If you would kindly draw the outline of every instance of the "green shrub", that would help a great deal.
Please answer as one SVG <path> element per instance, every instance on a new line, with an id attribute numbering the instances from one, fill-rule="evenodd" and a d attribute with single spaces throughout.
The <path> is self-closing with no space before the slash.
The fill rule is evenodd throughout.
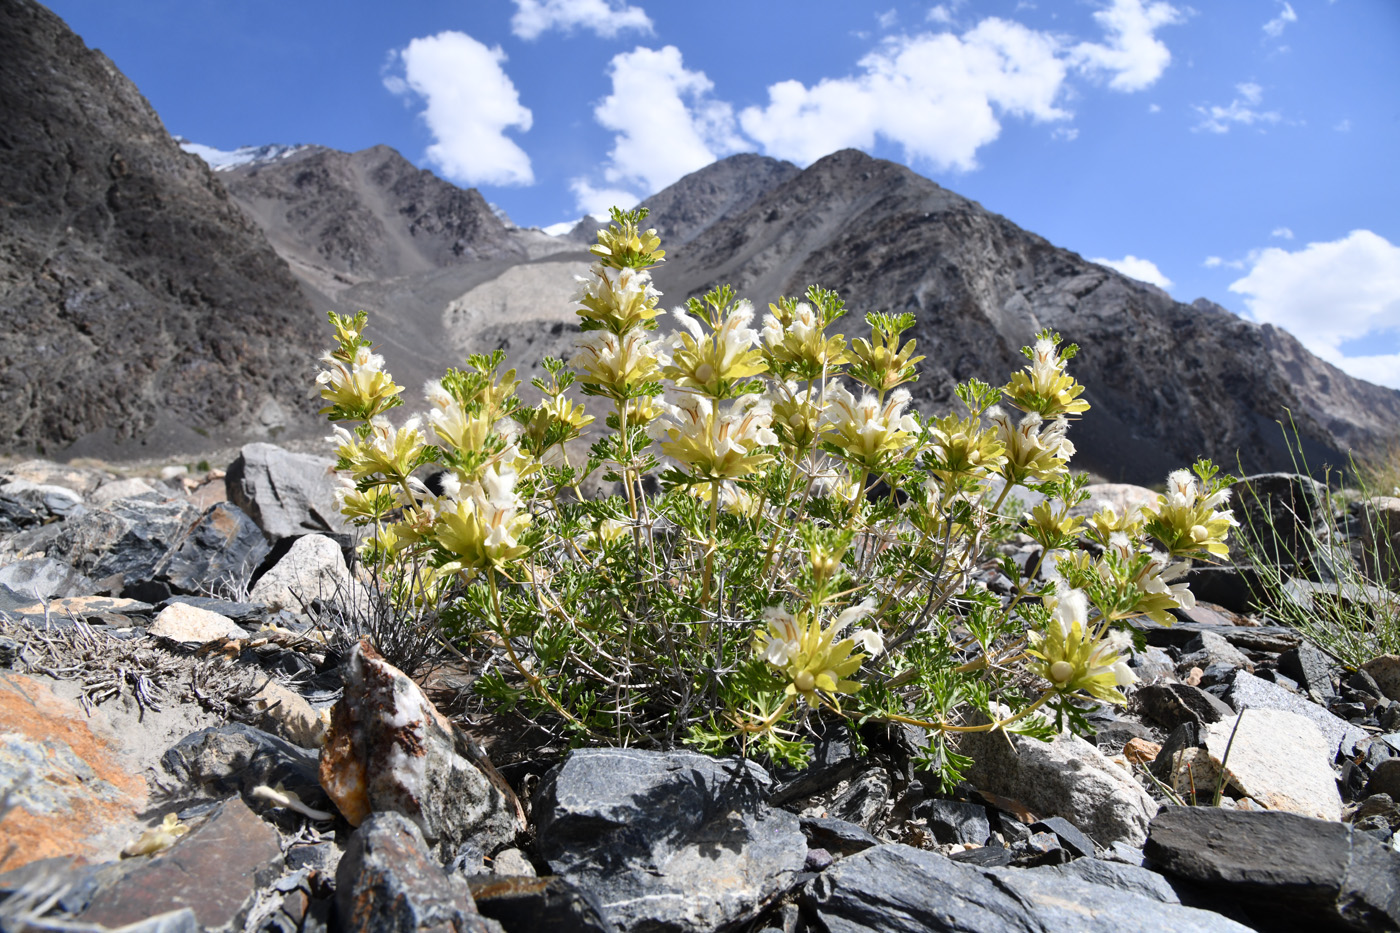
<path id="1" fill-rule="evenodd" d="M 343 496 L 344 512 L 373 531 L 363 554 L 402 608 L 436 607 L 446 636 L 488 654 L 477 693 L 568 731 L 573 741 L 667 746 L 681 741 L 713 753 L 736 748 L 797 764 L 809 751 L 806 728 L 814 714 L 913 724 L 932 733 L 925 762 L 952 783 L 966 763 L 948 743 L 959 732 L 999 728 L 1046 736 L 1054 721 L 1087 730 L 1084 713 L 1098 702 L 1123 703 L 1129 618 L 1144 615 L 1169 623 L 1168 609 L 1192 602 L 1179 578 L 1194 557 L 1223 556 L 1231 525 L 1225 482 L 1207 461 L 1172 474 L 1155 511 L 1073 517 L 1085 480 L 1069 472 L 1071 420 L 1089 408 L 1065 366 L 1077 350 L 1047 331 L 1025 352 L 1029 363 L 1000 390 L 974 379 L 956 388 L 961 411 L 930 419 L 910 412 L 907 385 L 917 379 L 911 314 L 868 314 L 869 335 L 850 340 L 833 330 L 846 311 L 837 294 L 817 287 L 771 305 L 759 331 L 752 306 L 722 287 L 674 312 L 680 326 L 670 338 L 656 335 L 659 299 L 646 270 L 664 258 L 654 231 L 639 229 L 646 212 L 614 212 L 578 298 L 581 335 L 571 366 L 546 359 L 539 406 L 523 405 L 502 352 L 476 357 L 427 386 L 428 414 L 395 427 L 385 418 L 402 394 L 364 336 L 367 315 L 331 316 L 337 339 L 318 381 L 335 429 L 339 466 L 355 483 Z M 1040 562 L 1023 574 L 1009 557 L 1000 561 L 1015 590 L 1003 598 L 972 582 L 975 573 L 1019 527 L 1051 555 L 1054 583 L 1036 583 Z M 570 391 L 601 400 L 605 427 L 584 463 L 571 461 L 567 445 L 595 422 Z M 1026 515 L 1001 513 L 1017 484 L 1050 496 Z M 589 502 L 578 491 L 596 473 L 618 493 Z M 440 496 L 418 481 L 431 464 L 446 471 Z M 979 709 L 991 724 L 968 725 Z"/>

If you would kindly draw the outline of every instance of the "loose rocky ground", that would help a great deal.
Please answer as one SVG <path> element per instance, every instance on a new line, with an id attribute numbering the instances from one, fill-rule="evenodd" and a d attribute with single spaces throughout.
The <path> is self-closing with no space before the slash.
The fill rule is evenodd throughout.
<path id="1" fill-rule="evenodd" d="M 1244 571 L 1199 573 L 1195 588 L 1210 597 L 1169 627 L 1147 625 L 1129 708 L 1095 713 L 1095 741 L 1064 734 L 1049 742 L 982 734 L 963 743 L 978 763 L 954 794 L 939 794 L 910 763 L 922 736 L 882 727 L 862 731 L 863 757 L 845 726 L 832 725 L 801 772 L 679 750 L 577 749 L 500 718 L 461 716 L 459 694 L 472 671 L 448 666 L 415 683 L 357 637 L 363 625 L 333 605 L 364 594 L 349 532 L 336 519 L 328 460 L 257 443 L 221 472 L 138 477 L 32 460 L 0 468 L 0 930 L 480 930 L 763 931 L 1400 930 L 1400 658 L 1385 656 L 1348 671 L 1293 630 L 1254 612 Z M 1267 504 L 1295 503 L 1312 481 L 1276 474 L 1247 480 Z M 1299 599 L 1326 587 L 1324 554 L 1300 570 Z M 1149 494 L 1136 487 L 1100 485 L 1094 495 L 1120 504 Z M 1017 561 L 1033 560 L 1033 544 L 1008 543 Z M 982 581 L 994 590 L 1007 583 L 989 566 Z M 1380 513 L 1400 516 L 1400 499 Z"/>

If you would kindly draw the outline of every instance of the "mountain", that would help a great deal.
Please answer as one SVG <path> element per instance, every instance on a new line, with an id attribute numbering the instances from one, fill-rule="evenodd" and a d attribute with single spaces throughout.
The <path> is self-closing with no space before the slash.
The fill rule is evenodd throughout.
<path id="1" fill-rule="evenodd" d="M 1207 300 L 1184 305 L 1158 289 L 1081 258 L 897 164 L 849 150 L 832 154 L 766 192 L 742 213 L 715 222 L 674 253 L 654 277 L 670 304 L 726 281 L 760 305 L 781 294 L 800 294 L 812 282 L 839 291 L 853 314 L 842 322 L 849 333 L 865 328 L 859 316 L 868 311 L 911 312 L 924 362 L 914 398 L 927 411 L 948 406 L 954 383 L 974 376 L 997 384 L 1025 362 L 1017 351 L 1048 327 L 1082 348 L 1071 365 L 1093 407 L 1071 433 L 1080 451 L 1075 463 L 1110 479 L 1149 484 L 1162 482 L 1167 470 L 1203 455 L 1247 472 L 1292 468 L 1278 422 L 1291 412 L 1310 462 L 1344 464 L 1346 450 L 1377 447 L 1400 426 L 1400 393 L 1354 379 L 1310 354 L 1287 332 L 1241 319 Z"/>
<path id="2" fill-rule="evenodd" d="M 0 451 L 56 450 L 69 445 L 69 453 L 135 457 L 173 449 L 209 449 L 217 440 L 269 434 L 315 409 L 306 397 L 315 349 L 322 341 L 310 304 L 259 228 L 244 215 L 200 159 L 182 151 L 134 85 L 100 52 L 89 49 L 60 19 L 32 0 L 0 0 L 0 260 Z"/>

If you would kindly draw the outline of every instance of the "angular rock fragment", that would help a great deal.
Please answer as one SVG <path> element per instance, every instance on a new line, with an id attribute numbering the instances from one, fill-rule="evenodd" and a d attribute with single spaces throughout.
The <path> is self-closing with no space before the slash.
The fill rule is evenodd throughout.
<path id="1" fill-rule="evenodd" d="M 539 877 L 475 877 L 467 880 L 480 915 L 497 921 L 510 933 L 616 933 L 616 927 L 607 920 L 595 898 L 586 891 L 557 876 Z"/>
<path id="2" fill-rule="evenodd" d="M 207 508 L 183 538 L 162 559 L 154 569 L 154 579 L 169 586 L 173 593 L 196 594 L 236 592 L 245 587 L 253 573 L 270 551 L 270 547 L 258 526 L 239 507 L 223 501 Z"/>
<path id="3" fill-rule="evenodd" d="M 249 596 L 251 601 L 264 604 L 272 611 L 283 609 L 299 611 L 315 599 L 328 601 L 345 596 L 352 580 L 343 554 L 337 541 L 323 535 L 308 535 L 297 539 L 285 555 L 255 583 Z"/>
<path id="4" fill-rule="evenodd" d="M 1204 725 L 1232 716 L 1234 712 L 1229 706 L 1211 694 L 1199 688 L 1180 683 L 1145 685 L 1133 695 L 1133 702 L 1143 715 L 1153 722 L 1170 731 L 1188 720 Z"/>
<path id="5" fill-rule="evenodd" d="M 1207 748 L 1214 763 L 1224 763 L 1230 784 L 1268 809 L 1286 811 L 1326 820 L 1340 820 L 1342 804 L 1332 766 L 1333 751 L 1311 720 L 1282 710 L 1252 709 L 1236 718 L 1215 723 L 1207 728 L 1205 739 Z"/>
<path id="6" fill-rule="evenodd" d="M 755 763 L 715 759 L 688 751 L 661 752 L 600 748 L 576 750 L 542 783 L 534 808 L 538 825 L 538 851 L 557 874 L 595 895 L 609 920 L 623 931 L 679 931 L 697 933 L 730 926 L 757 914 L 770 901 L 784 892 L 804 865 L 808 849 L 796 816 L 763 803 L 772 781 Z"/>
<path id="7" fill-rule="evenodd" d="M 246 638 L 247 632 L 231 620 L 215 612 L 185 604 L 172 604 L 159 612 L 148 629 L 148 633 L 182 643 L 204 644 L 229 638 Z"/>
<path id="8" fill-rule="evenodd" d="M 388 663 L 364 640 L 349 653 L 344 670 L 344 696 L 335 706 L 320 758 L 319 773 L 322 787 L 353 826 L 361 824 L 372 812 L 398 812 L 415 822 L 429 844 L 449 854 L 469 840 L 487 852 L 510 840 L 524 827 L 523 814 L 509 786 L 494 771 L 474 743 L 439 712 L 412 680 Z"/>
<path id="9" fill-rule="evenodd" d="M 235 792 L 249 795 L 257 785 L 280 786 L 295 793 L 309 806 L 323 810 L 328 802 L 319 784 L 318 754 L 241 722 L 193 732 L 166 751 L 162 759 L 162 766 L 176 778 L 209 792 L 223 794 Z"/>
<path id="10" fill-rule="evenodd" d="M 250 443 L 242 448 L 238 457 L 229 467 L 224 478 L 229 501 L 247 513 L 273 543 L 284 538 L 310 534 L 344 532 L 347 526 L 335 500 L 334 491 L 338 484 L 334 475 L 334 460 L 307 454 L 295 454 L 269 443 Z"/>
<path id="11" fill-rule="evenodd" d="M 66 560 L 81 572 L 95 580 L 119 573 L 128 586 L 152 580 L 162 559 L 184 536 L 189 527 L 198 519 L 198 511 L 187 503 L 176 500 L 161 502 L 125 499 L 112 503 L 108 508 L 91 510 L 65 523 L 64 529 L 55 542 L 51 554 Z"/>
<path id="12" fill-rule="evenodd" d="M 1237 710 L 1252 709 L 1278 709 L 1299 714 L 1311 720 L 1327 740 L 1333 754 L 1350 755 L 1356 743 L 1366 737 L 1364 733 L 1346 721 L 1298 695 L 1244 671 L 1237 673 L 1226 699 Z"/>

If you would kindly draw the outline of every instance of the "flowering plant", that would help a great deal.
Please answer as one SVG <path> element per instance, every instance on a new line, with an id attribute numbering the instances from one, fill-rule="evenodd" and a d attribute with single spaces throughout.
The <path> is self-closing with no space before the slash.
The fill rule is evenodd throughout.
<path id="1" fill-rule="evenodd" d="M 1135 616 L 1170 623 L 1169 609 L 1193 603 L 1180 578 L 1192 559 L 1222 556 L 1233 524 L 1225 481 L 1208 462 L 1172 474 L 1160 502 L 1142 512 L 1081 514 L 1085 478 L 1071 474 L 1070 423 L 1089 408 L 1067 366 L 1077 349 L 1046 331 L 1025 352 L 1030 363 L 999 389 L 974 379 L 956 388 L 961 411 L 933 418 L 915 412 L 908 386 L 918 379 L 912 314 L 867 314 L 869 334 L 850 340 L 832 329 L 847 311 L 839 296 L 818 286 L 770 305 L 764 318 L 725 286 L 672 311 L 674 332 L 659 334 L 660 296 L 647 271 L 664 258 L 655 231 L 641 229 L 646 211 L 614 212 L 576 297 L 581 332 L 571 365 L 546 359 L 536 406 L 522 404 L 502 353 L 476 357 L 427 386 L 428 416 L 393 427 L 385 416 L 401 394 L 363 335 L 366 318 L 331 316 L 338 341 L 317 381 L 335 429 L 339 466 L 355 483 L 343 495 L 344 513 L 370 529 L 362 554 L 402 604 L 437 606 L 444 638 L 478 653 L 477 694 L 585 741 L 667 745 L 682 741 L 713 752 L 736 746 L 794 764 L 808 754 L 807 726 L 820 714 L 917 725 L 931 733 L 924 761 L 951 784 L 967 764 L 950 741 L 960 732 L 1001 728 L 1043 736 L 1066 723 L 1087 730 L 1086 711 L 1096 703 L 1123 703 Z M 573 392 L 603 400 L 607 432 L 582 454 L 581 435 L 595 421 Z M 996 544 L 1020 533 L 1040 547 L 1030 567 L 997 555 Z M 1009 507 L 1018 485 L 1045 496 L 1028 514 Z M 612 484 L 613 495 L 588 500 L 580 491 L 588 479 Z"/>

